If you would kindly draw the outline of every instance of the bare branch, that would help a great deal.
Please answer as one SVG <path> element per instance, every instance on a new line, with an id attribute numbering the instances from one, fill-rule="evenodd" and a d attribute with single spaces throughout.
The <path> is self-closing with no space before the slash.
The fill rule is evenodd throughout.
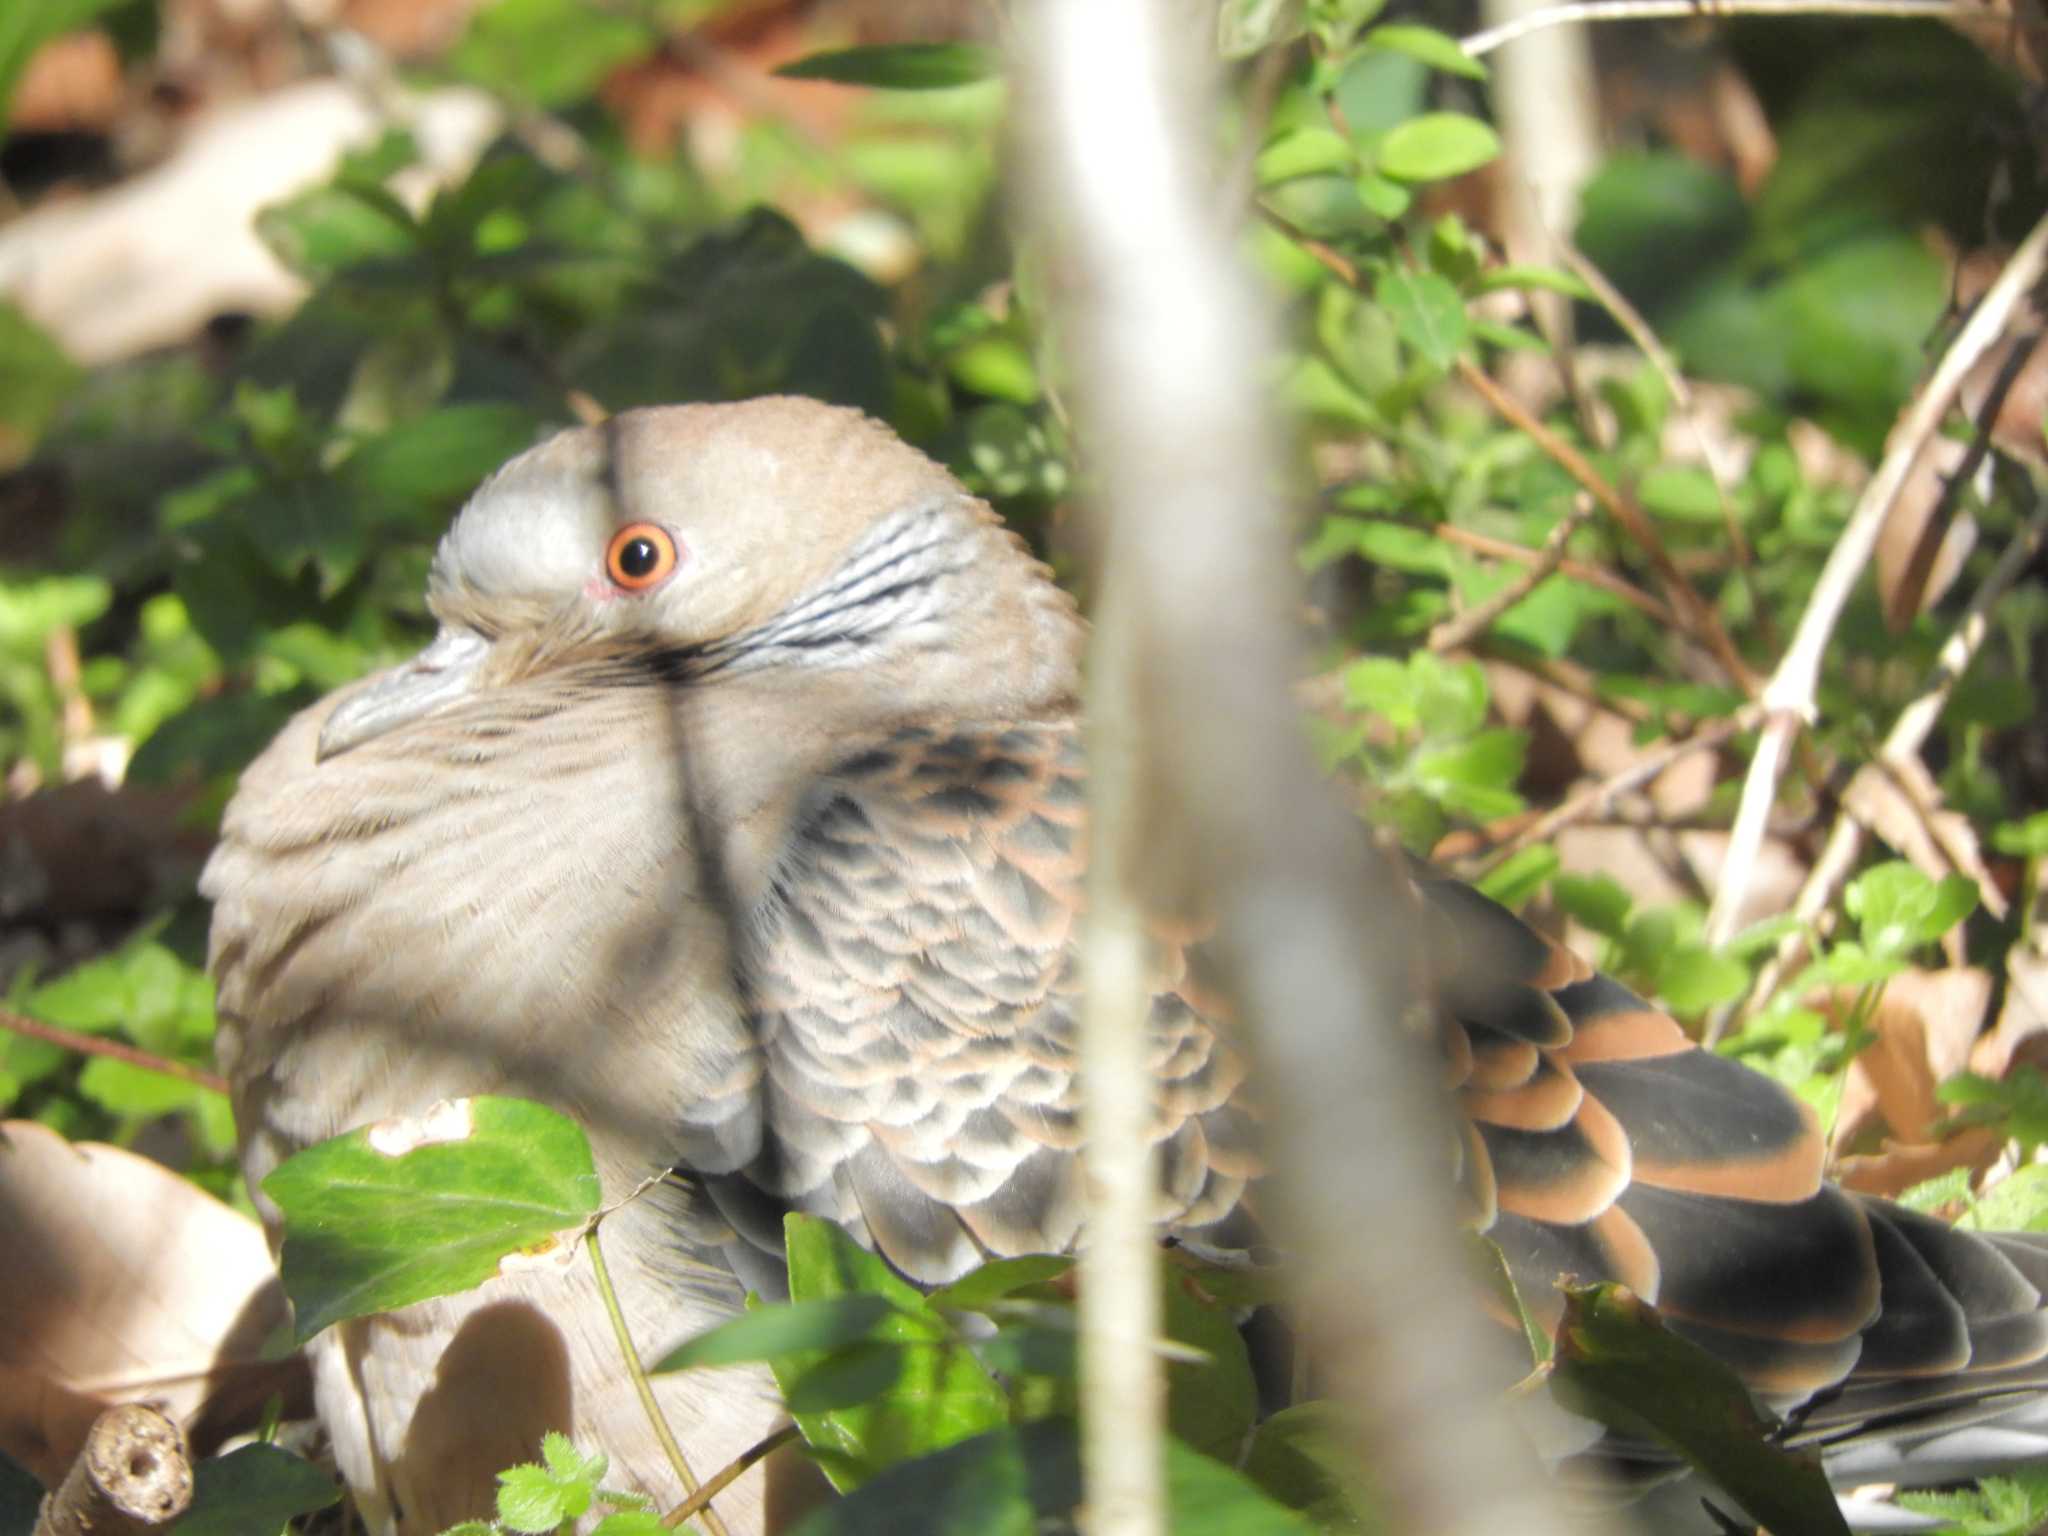
<path id="1" fill-rule="evenodd" d="M 1722 876 L 1706 925 L 1707 942 L 1718 945 L 1731 936 L 1751 879 L 1775 796 L 1781 765 L 1802 725 L 1812 717 L 1823 656 L 1840 616 L 1871 557 L 1886 518 L 1922 445 L 1939 427 L 1967 374 L 2004 332 L 2014 308 L 2048 270 L 2048 216 L 2029 233 L 1944 354 L 1929 380 L 1891 435 L 1884 458 L 1867 485 L 1828 558 L 1791 641 L 1762 696 L 1770 713 L 1744 786 Z"/>
<path id="2" fill-rule="evenodd" d="M 1982 8 L 1959 0 L 1578 0 L 1519 17 L 1514 21 L 1475 33 L 1461 40 L 1466 55 L 1477 59 L 1516 39 L 1545 28 L 1581 22 L 1744 16 L 1871 16 L 1900 19 L 1982 17 Z"/>
<path id="3" fill-rule="evenodd" d="M 1563 1536 L 1548 1486 L 1499 1402 L 1447 1204 L 1450 1127 L 1423 1031 L 1410 1028 L 1412 944 L 1399 887 L 1314 769 L 1290 696 L 1301 662 L 1288 617 L 1299 605 L 1284 522 L 1271 503 L 1281 476 L 1254 386 L 1269 350 L 1257 303 L 1234 259 L 1234 233 L 1211 218 L 1218 179 L 1202 152 L 1213 136 L 1201 31 L 1169 0 L 1103 6 L 1087 0 L 1049 0 L 1021 14 L 1033 31 L 1019 90 L 1039 111 L 1030 215 L 1058 252 L 1049 288 L 1075 377 L 1074 406 L 1108 526 L 1104 585 L 1117 593 L 1142 678 L 1131 720 L 1146 787 L 1141 822 L 1095 829 L 1096 854 L 1122 839 L 1143 850 L 1146 906 L 1186 913 L 1199 893 L 1218 917 L 1217 945 L 1267 1100 L 1283 1233 L 1298 1249 L 1321 1358 L 1357 1412 L 1358 1443 L 1382 1473 L 1391 1527 L 1455 1536 L 1506 1531 Z M 1124 1530 L 1143 1483 L 1110 1457 L 1156 1467 L 1156 1446 L 1132 1447 L 1100 1421 L 1146 1413 L 1148 1403 L 1106 1399 L 1101 1360 L 1089 1361 L 1087 1452 L 1092 1528 Z"/>

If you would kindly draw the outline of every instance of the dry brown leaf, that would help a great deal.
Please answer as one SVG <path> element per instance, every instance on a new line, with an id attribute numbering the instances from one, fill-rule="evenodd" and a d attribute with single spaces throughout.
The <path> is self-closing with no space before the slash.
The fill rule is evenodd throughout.
<path id="1" fill-rule="evenodd" d="M 1949 1112 L 1936 1096 L 1938 1084 L 1969 1066 L 1971 1048 L 1982 1027 L 1993 984 L 1991 974 L 1979 968 L 1954 968 L 1932 971 L 1913 971 L 1890 978 L 1867 1023 L 1877 1037 L 1851 1064 L 1831 1140 L 1831 1150 L 1839 1154 L 1881 1122 L 1890 1139 L 1909 1144 L 1924 1143 Z M 1840 1025 L 1856 1003 L 1854 989 L 1840 989 L 1822 1005 Z"/>
<path id="2" fill-rule="evenodd" d="M 0 1448 L 52 1487 L 74 1458 L 97 1412 L 115 1402 L 145 1401 L 181 1423 L 201 1454 L 224 1435 L 253 1424 L 267 1399 L 279 1393 L 294 1407 L 306 1397 L 303 1360 L 260 1361 L 261 1346 L 288 1318 L 284 1299 L 259 1225 L 158 1164 L 110 1145 L 74 1144 L 38 1123 L 11 1121 L 0 1125 L 0 1315 Z"/>
<path id="3" fill-rule="evenodd" d="M 1896 634 L 1908 628 L 1916 616 L 1940 598 L 1957 576 L 1976 539 L 1976 524 L 1967 514 L 1936 518 L 1948 483 L 1968 454 L 1968 444 L 1944 437 L 1932 437 L 1921 445 L 1880 530 L 1875 556 L 1876 577 L 1885 623 Z"/>
<path id="4" fill-rule="evenodd" d="M 2019 1060 L 2048 1053 L 2048 956 L 2033 944 L 2015 944 L 2008 954 L 2006 997 L 1996 1026 L 1976 1043 L 1969 1062 L 1970 1070 L 1993 1080 L 2002 1080 Z"/>
<path id="5" fill-rule="evenodd" d="M 1834 1176 L 1845 1188 L 1889 1198 L 1960 1167 L 1969 1169 L 1974 1177 L 1997 1162 L 2006 1142 L 1996 1130 L 1975 1126 L 1937 1143 L 1908 1143 L 1886 1140 L 1878 1153 L 1843 1157 L 1834 1167 Z"/>
<path id="6" fill-rule="evenodd" d="M 1867 764 L 1855 772 L 1844 794 L 1844 803 L 1873 833 L 1935 882 L 1957 872 L 1972 880 L 1988 913 L 2001 919 L 2009 909 L 2006 896 L 1989 869 L 1969 818 L 1944 807 L 1940 787 L 1918 756 Z M 1958 959 L 1962 938 L 1959 926 L 1943 939 L 1953 959 Z"/>

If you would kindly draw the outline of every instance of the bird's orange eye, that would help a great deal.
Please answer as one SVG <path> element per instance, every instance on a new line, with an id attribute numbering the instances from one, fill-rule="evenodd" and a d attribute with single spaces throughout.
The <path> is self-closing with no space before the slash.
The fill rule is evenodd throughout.
<path id="1" fill-rule="evenodd" d="M 649 522 L 638 522 L 620 529 L 611 540 L 606 553 L 606 572 L 611 581 L 626 592 L 643 592 L 659 584 L 672 573 L 678 562 L 678 549 L 674 538 L 665 528 Z"/>

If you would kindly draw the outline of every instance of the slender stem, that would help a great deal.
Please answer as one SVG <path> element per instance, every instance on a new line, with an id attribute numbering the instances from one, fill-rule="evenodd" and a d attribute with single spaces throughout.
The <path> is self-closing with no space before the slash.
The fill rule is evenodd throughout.
<path id="1" fill-rule="evenodd" d="M 1642 755 L 1623 768 L 1574 795 L 1528 824 L 1484 859 L 1479 872 L 1488 872 L 1522 849 L 1553 838 L 1561 829 L 1593 816 L 1607 801 L 1648 784 L 1677 762 L 1695 752 L 1717 747 L 1746 729 L 1754 728 L 1764 714 L 1760 705 L 1750 704 L 1727 716 L 1711 721 L 1685 737 L 1674 739 Z"/>
<path id="2" fill-rule="evenodd" d="M 1988 632 L 1990 612 L 2048 540 L 2048 506 L 2039 506 L 2002 555 L 1943 646 L 1924 691 L 1901 711 L 1879 752 L 1878 762 L 1899 761 L 1917 754 Z M 1844 809 L 1792 906 L 1793 914 L 1809 925 L 1817 918 L 1856 863 L 1864 845 L 1864 826 L 1846 805 L 1857 785 L 1852 781 Z M 1797 959 L 1804 940 L 1796 934 L 1788 938 L 1773 958 L 1760 970 L 1744 1007 L 1767 1001 Z M 1709 1043 L 1720 1034 L 1726 1019 L 1717 1017 L 1706 1032 Z"/>
<path id="3" fill-rule="evenodd" d="M 1460 43 L 1468 57 L 1479 58 L 1513 40 L 1550 27 L 1580 22 L 1739 16 L 1797 16 L 1801 15 L 1872 16 L 1900 19 L 1984 15 L 1978 8 L 1948 0 L 1578 0 L 1519 17 L 1513 21 L 1469 35 Z"/>
<path id="4" fill-rule="evenodd" d="M 205 1069 L 148 1052 L 121 1042 L 44 1023 L 0 1007 L 0 1029 L 46 1042 L 82 1054 L 104 1057 L 174 1078 L 225 1095 L 229 1090 L 226 1078 Z"/>
<path id="5" fill-rule="evenodd" d="M 1722 943 L 1732 934 L 1751 880 L 1776 793 L 1780 766 L 1795 736 L 1814 713 L 1822 659 L 1840 616 L 1873 553 L 1885 521 L 1924 443 L 1939 427 L 1967 374 L 2003 333 L 2014 308 L 2048 270 L 2048 217 L 2044 217 L 2029 233 L 1971 315 L 1891 435 L 1884 458 L 1866 486 L 1826 562 L 1790 642 L 1762 697 L 1772 713 L 1746 778 L 1721 878 L 1705 929 L 1709 944 Z"/>
<path id="6" fill-rule="evenodd" d="M 662 1524 L 674 1528 L 702 1511 L 708 1512 L 709 1501 L 752 1467 L 797 1437 L 798 1431 L 794 1424 L 786 1424 L 758 1441 L 709 1478 L 680 1504 L 662 1516 Z"/>
<path id="7" fill-rule="evenodd" d="M 1456 365 L 1460 379 L 1481 396 L 1502 418 L 1518 428 L 1594 497 L 1650 561 L 1665 589 L 1666 595 L 1689 629 L 1707 646 L 1730 678 L 1747 693 L 1755 694 L 1759 681 L 1739 653 L 1715 613 L 1676 566 L 1662 540 L 1640 507 L 1603 477 L 1577 447 L 1547 427 L 1470 360 L 1460 356 Z"/>
<path id="8" fill-rule="evenodd" d="M 653 1388 L 634 1344 L 603 1255 L 597 1221 L 586 1230 L 585 1240 L 599 1292 L 611 1324 L 630 1380 L 659 1443 L 687 1494 L 697 1494 L 700 1486 L 654 1394 Z M 708 1504 L 701 1510 L 705 1524 L 714 1536 L 730 1536 L 722 1520 Z"/>
<path id="9" fill-rule="evenodd" d="M 1462 613 L 1431 628 L 1425 643 L 1429 650 L 1442 653 L 1463 647 L 1561 567 L 1568 539 L 1591 514 L 1591 499 L 1581 496 L 1553 528 L 1532 560 L 1528 561 L 1523 571 L 1495 594 Z"/>

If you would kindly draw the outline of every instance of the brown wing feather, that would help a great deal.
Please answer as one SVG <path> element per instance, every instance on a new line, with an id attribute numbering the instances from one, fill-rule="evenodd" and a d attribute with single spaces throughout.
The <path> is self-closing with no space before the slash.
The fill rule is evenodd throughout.
<path id="1" fill-rule="evenodd" d="M 1965 1415 L 1993 1393 L 2035 1383 L 2048 1359 L 2048 1248 L 2022 1241 L 2003 1247 L 1823 1183 L 1824 1142 L 1813 1114 L 1775 1083 L 1695 1045 L 1674 1021 L 1469 888 L 1419 871 L 1416 882 L 1441 1023 L 1445 1077 L 1466 1119 L 1456 1168 L 1465 1219 L 1500 1244 L 1535 1316 L 1556 1325 L 1560 1278 L 1620 1281 L 1658 1305 L 1670 1326 L 1721 1356 L 1770 1405 L 1802 1415 L 1799 1435 L 1828 1444 L 1852 1440 L 1873 1415 Z M 742 995 L 752 1003 L 766 1064 L 763 1152 L 740 1176 L 709 1183 L 749 1241 L 774 1242 L 765 1213 L 790 1204 L 845 1220 L 915 1280 L 943 1282 L 985 1256 L 1068 1249 L 1080 1238 L 1074 952 L 1087 852 L 1084 770 L 1076 729 L 1052 723 L 941 734 L 910 729 L 851 757 L 804 808 L 770 901 L 748 918 L 737 947 Z M 1152 1031 L 1163 1225 L 1239 1233 L 1263 1164 L 1242 1061 L 1219 1039 L 1220 999 L 1202 976 L 1201 934 L 1184 924 L 1155 932 Z M 1617 1445 L 1613 1454 L 1654 1462 L 1661 1452 Z"/>

